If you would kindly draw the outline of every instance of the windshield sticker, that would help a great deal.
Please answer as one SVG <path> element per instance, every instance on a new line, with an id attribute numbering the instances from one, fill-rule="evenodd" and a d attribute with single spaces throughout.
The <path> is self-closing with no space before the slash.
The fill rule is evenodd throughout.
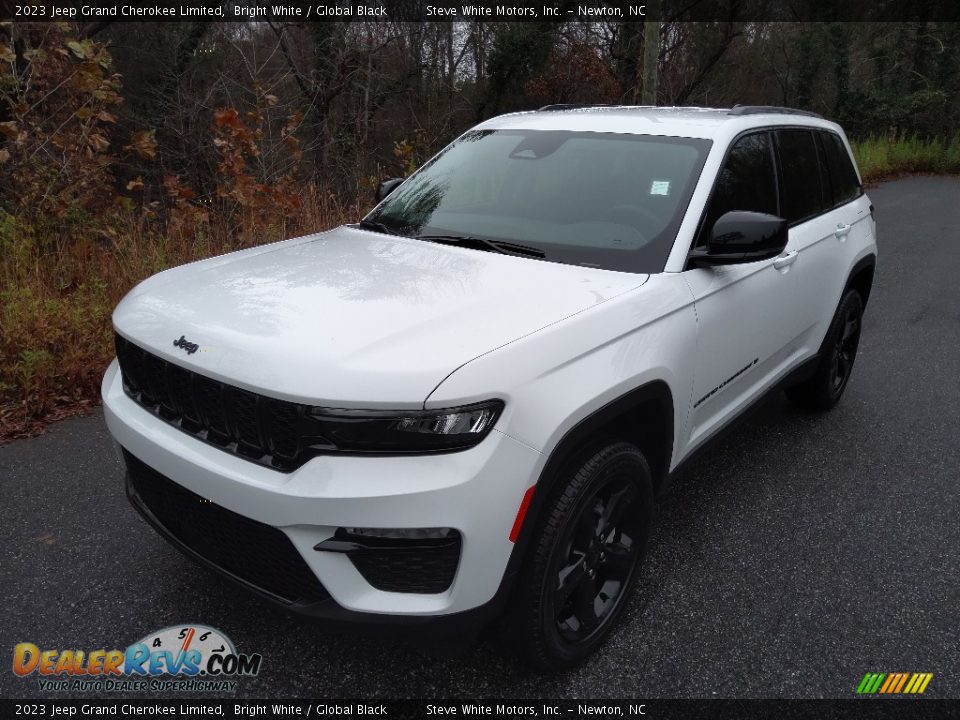
<path id="1" fill-rule="evenodd" d="M 669 196 L 670 182 L 662 180 L 655 180 L 651 182 L 650 195 L 654 195 Z"/>

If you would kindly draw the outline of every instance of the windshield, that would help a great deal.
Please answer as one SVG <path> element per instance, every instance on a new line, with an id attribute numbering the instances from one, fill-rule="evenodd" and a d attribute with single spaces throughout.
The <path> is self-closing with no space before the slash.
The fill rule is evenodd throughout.
<path id="1" fill-rule="evenodd" d="M 475 241 L 469 246 L 496 249 L 497 242 L 535 250 L 544 260 L 624 271 L 645 273 L 662 272 L 710 146 L 710 140 L 623 134 L 533 130 L 477 130 L 466 133 L 406 181 L 364 220 L 379 225 L 381 230 L 411 237 L 429 237 Z M 476 241 L 491 241 L 479 246 Z"/>

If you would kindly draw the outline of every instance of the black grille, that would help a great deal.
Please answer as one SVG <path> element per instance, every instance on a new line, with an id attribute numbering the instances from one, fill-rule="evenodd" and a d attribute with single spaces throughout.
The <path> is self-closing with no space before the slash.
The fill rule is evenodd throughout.
<path id="1" fill-rule="evenodd" d="M 174 426 L 220 448 L 258 463 L 286 471 L 298 468 L 315 453 L 306 451 L 298 430 L 306 412 L 306 405 L 264 397 L 217 381 L 168 362 L 144 350 L 133 343 L 116 335 L 116 350 L 126 394 L 139 404 Z"/>
<path id="2" fill-rule="evenodd" d="M 135 502 L 139 502 L 168 533 L 211 565 L 226 572 L 247 583 L 289 603 L 312 603 L 327 599 L 329 595 L 284 533 L 278 529 L 242 516 L 205 499 L 150 468 L 125 450 L 124 453 Z"/>
<path id="3" fill-rule="evenodd" d="M 454 541 L 435 548 L 423 547 L 407 549 L 396 547 L 382 550 L 370 549 L 349 553 L 348 557 L 360 573 L 374 588 L 384 591 L 408 593 L 437 593 L 446 591 L 453 581 L 458 566 L 461 548 L 461 536 L 456 532 Z"/>

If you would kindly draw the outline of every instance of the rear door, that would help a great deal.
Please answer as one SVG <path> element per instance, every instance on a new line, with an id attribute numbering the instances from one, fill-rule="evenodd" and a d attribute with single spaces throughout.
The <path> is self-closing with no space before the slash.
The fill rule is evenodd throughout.
<path id="1" fill-rule="evenodd" d="M 791 240 L 799 253 L 796 274 L 803 325 L 802 343 L 805 355 L 812 355 L 818 351 L 838 303 L 856 252 L 869 232 L 870 209 L 843 139 L 835 132 L 823 129 L 785 129 L 777 132 L 778 155 L 781 171 L 781 195 L 786 201 L 783 210 L 791 225 Z M 809 189 L 817 185 L 821 188 L 819 202 Z"/>

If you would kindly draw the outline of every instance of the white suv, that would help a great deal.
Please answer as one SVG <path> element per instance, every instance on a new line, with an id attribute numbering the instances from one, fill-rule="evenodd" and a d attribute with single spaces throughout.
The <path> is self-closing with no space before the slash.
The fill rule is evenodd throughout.
<path id="1" fill-rule="evenodd" d="M 102 388 L 107 423 L 125 458 L 129 499 L 155 528 L 184 553 L 289 610 L 342 622 L 479 627 L 508 608 L 513 636 L 533 661 L 547 667 L 571 666 L 596 648 L 623 612 L 644 552 L 654 501 L 686 458 L 767 392 L 780 387 L 803 406 L 823 411 L 838 402 L 850 378 L 877 253 L 873 215 L 841 128 L 810 113 L 765 107 L 722 109 L 553 106 L 495 118 L 469 130 L 408 179 L 382 184 L 377 207 L 358 224 L 163 271 L 133 289 L 114 312 L 118 358 L 107 371 Z"/>

